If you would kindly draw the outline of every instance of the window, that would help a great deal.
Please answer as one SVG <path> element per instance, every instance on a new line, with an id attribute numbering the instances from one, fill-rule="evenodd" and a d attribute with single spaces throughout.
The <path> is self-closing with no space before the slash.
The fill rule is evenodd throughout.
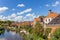
<path id="1" fill-rule="evenodd" d="M 47 23 L 47 18 L 46 21 Z"/>
<path id="2" fill-rule="evenodd" d="M 50 22 L 50 19 L 49 20 Z"/>

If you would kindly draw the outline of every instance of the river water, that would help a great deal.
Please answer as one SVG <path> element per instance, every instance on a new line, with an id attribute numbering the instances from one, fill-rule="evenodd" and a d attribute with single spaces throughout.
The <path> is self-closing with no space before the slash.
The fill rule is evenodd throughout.
<path id="1" fill-rule="evenodd" d="M 3 34 L 0 35 L 0 40 L 22 40 L 22 38 L 19 33 L 18 33 L 11 31 L 8 32 L 6 29 Z"/>

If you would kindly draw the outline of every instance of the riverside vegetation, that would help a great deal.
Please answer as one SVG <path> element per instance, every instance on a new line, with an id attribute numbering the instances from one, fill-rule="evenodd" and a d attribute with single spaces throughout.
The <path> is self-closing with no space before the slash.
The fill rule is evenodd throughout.
<path id="1" fill-rule="evenodd" d="M 51 28 L 47 28 L 45 32 L 45 36 L 44 33 L 44 29 L 42 25 L 38 22 L 37 21 L 34 27 L 31 26 L 29 27 L 25 25 L 24 27 L 23 25 L 24 29 L 26 29 L 27 32 L 29 32 L 29 34 L 23 34 L 23 39 L 26 40 L 48 40 L 48 36 L 51 31 Z M 60 28 L 57 28 L 55 32 L 51 35 L 51 39 L 49 40 L 60 40 Z"/>
<path id="2" fill-rule="evenodd" d="M 25 25 L 24 23 L 21 28 L 18 28 L 18 26 L 15 26 L 14 30 L 17 32 L 19 32 L 23 38 L 23 40 L 48 40 L 48 34 L 50 33 L 51 29 L 49 28 L 46 29 L 46 31 L 45 35 L 43 35 L 44 33 L 44 29 L 42 25 L 41 26 L 40 22 L 36 22 L 35 26 L 34 27 Z M 10 30 L 7 28 L 9 28 L 12 21 L 1 21 L 0 19 L 0 29 L 2 28 L 7 29 L 5 30 Z M 60 40 L 60 27 L 59 29 L 55 29 L 57 30 L 52 34 L 54 35 L 51 35 L 51 40 Z M 26 34 L 24 33 L 20 33 L 20 32 L 23 28 L 26 32 Z M 0 33 L 1 33 L 5 32 L 2 30 L 0 30 Z M 12 30 L 12 29 L 11 28 L 11 30 Z M 3 31 L 3 32 L 2 32 L 2 31 Z"/>

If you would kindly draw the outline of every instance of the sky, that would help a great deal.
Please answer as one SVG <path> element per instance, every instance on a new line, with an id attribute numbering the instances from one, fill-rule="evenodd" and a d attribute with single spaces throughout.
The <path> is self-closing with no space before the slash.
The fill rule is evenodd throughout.
<path id="1" fill-rule="evenodd" d="M 35 18 L 41 16 L 46 16 L 48 14 L 48 10 L 50 10 L 50 9 L 54 12 L 60 13 L 60 0 L 0 0 L 0 20 L 4 20 L 2 21 L 8 20 L 20 22 L 25 21 L 33 21 L 34 19 Z"/>

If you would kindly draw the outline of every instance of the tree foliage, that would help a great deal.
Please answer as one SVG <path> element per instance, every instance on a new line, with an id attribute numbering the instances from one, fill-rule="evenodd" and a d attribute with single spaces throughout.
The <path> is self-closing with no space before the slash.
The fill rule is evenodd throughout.
<path id="1" fill-rule="evenodd" d="M 39 23 L 41 22 L 36 22 L 35 26 L 32 31 L 34 31 L 32 32 L 38 35 L 36 36 L 43 36 L 43 31 L 44 33 L 43 28 L 43 26 Z"/>

